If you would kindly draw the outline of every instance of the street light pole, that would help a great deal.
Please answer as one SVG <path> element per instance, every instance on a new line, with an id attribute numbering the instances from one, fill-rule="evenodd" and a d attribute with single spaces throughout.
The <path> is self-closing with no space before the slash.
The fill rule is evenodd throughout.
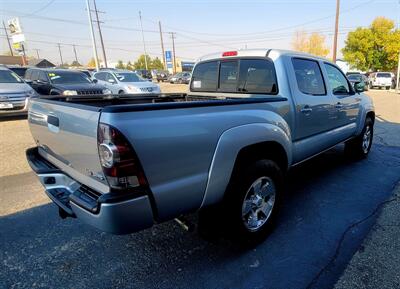
<path id="1" fill-rule="evenodd" d="M 166 66 L 165 53 L 163 39 L 162 31 L 161 27 L 161 23 L 159 20 L 159 28 L 161 43 L 162 54 L 163 66 L 166 71 L 167 68 Z"/>
<path id="2" fill-rule="evenodd" d="M 173 70 L 175 74 L 176 72 L 176 61 L 175 46 L 175 34 L 174 32 L 170 32 L 172 38 L 173 52 L 173 56 L 174 70 Z"/>
<path id="3" fill-rule="evenodd" d="M 399 52 L 398 65 L 397 69 L 396 86 L 396 92 L 399 92 L 399 86 L 400 70 L 400 50 Z M 400 30 L 400 0 L 399 0 L 398 13 L 399 15 L 398 16 L 397 29 Z"/>
<path id="4" fill-rule="evenodd" d="M 335 27 L 334 37 L 333 50 L 333 61 L 335 64 L 337 57 L 337 45 L 339 20 L 340 2 L 340 0 L 337 0 L 336 3 L 336 10 Z"/>
<path id="5" fill-rule="evenodd" d="M 59 66 L 63 66 L 64 62 L 63 61 L 61 49 L 61 44 L 59 43 L 57 44 L 59 51 L 60 58 L 61 62 L 61 65 Z"/>
<path id="6" fill-rule="evenodd" d="M 146 70 L 148 70 L 147 58 L 147 54 L 146 50 L 145 41 L 143 27 L 142 22 L 141 11 L 139 11 L 140 25 L 141 25 L 142 37 L 144 50 L 145 66 Z"/>
<path id="7" fill-rule="evenodd" d="M 105 68 L 108 68 L 107 60 L 106 55 L 103 38 L 100 24 L 97 7 L 96 4 L 96 0 L 93 0 L 94 7 L 96 16 L 96 20 L 98 28 L 100 41 L 102 49 L 103 56 Z"/>
<path id="8" fill-rule="evenodd" d="M 86 0 L 88 15 L 89 23 L 91 34 L 92 41 L 93 53 L 94 54 L 96 70 L 99 71 L 99 67 L 97 51 L 96 46 L 94 33 L 92 19 L 90 8 L 89 0 Z"/>

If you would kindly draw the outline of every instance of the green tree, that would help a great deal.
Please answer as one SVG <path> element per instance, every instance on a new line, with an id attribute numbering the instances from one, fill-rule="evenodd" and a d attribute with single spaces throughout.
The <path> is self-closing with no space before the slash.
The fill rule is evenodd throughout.
<path id="1" fill-rule="evenodd" d="M 394 70 L 397 66 L 398 54 L 400 50 L 400 31 L 396 29 L 393 21 L 384 17 L 377 17 L 368 28 L 357 28 L 356 30 L 349 33 L 345 42 L 345 46 L 342 50 L 344 58 L 351 66 L 364 71 L 372 70 L 373 71 L 384 70 L 389 71 Z"/>
<path id="2" fill-rule="evenodd" d="M 153 59 L 151 63 L 151 69 L 155 69 L 162 70 L 164 67 L 162 61 L 157 57 Z"/>
<path id="3" fill-rule="evenodd" d="M 136 62 L 134 62 L 134 65 L 135 69 L 146 69 L 145 60 L 145 55 L 140 55 Z M 146 57 L 148 69 L 152 69 L 150 68 L 151 64 L 151 57 L 147 55 L 146 56 Z"/>
<path id="4" fill-rule="evenodd" d="M 296 31 L 292 42 L 292 46 L 294 50 L 308 53 L 319 56 L 325 57 L 329 54 L 329 50 L 325 44 L 325 37 L 321 34 L 315 32 L 308 35 L 305 31 Z"/>
<path id="5" fill-rule="evenodd" d="M 125 69 L 125 65 L 124 65 L 122 60 L 118 60 L 117 65 L 116 64 L 115 68 L 120 69 Z"/>
<path id="6" fill-rule="evenodd" d="M 129 70 L 134 70 L 134 66 L 129 60 L 126 65 L 126 69 Z"/>

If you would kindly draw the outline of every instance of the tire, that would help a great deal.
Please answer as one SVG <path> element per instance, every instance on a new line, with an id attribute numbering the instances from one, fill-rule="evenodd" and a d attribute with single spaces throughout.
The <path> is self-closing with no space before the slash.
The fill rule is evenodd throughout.
<path id="1" fill-rule="evenodd" d="M 373 86 L 371 82 L 369 84 L 369 89 L 373 89 Z"/>
<path id="2" fill-rule="evenodd" d="M 201 222 L 205 219 L 213 223 L 214 232 L 219 233 L 222 229 L 227 238 L 245 245 L 256 245 L 265 239 L 273 229 L 282 203 L 283 193 L 283 173 L 276 163 L 270 160 L 260 160 L 253 163 L 249 164 L 237 169 L 234 173 L 226 191 L 222 203 L 199 215 L 200 219 L 199 229 Z M 256 190 L 259 193 L 255 194 Z"/>
<path id="3" fill-rule="evenodd" d="M 390 90 L 390 86 L 386 86 L 386 90 Z"/>
<path id="4" fill-rule="evenodd" d="M 120 94 L 124 94 L 126 93 L 122 90 L 121 90 L 117 93 Z"/>
<path id="5" fill-rule="evenodd" d="M 365 121 L 365 124 L 363 129 L 360 135 L 353 139 L 345 143 L 345 152 L 351 157 L 355 159 L 363 159 L 367 157 L 370 151 L 372 145 L 373 137 L 373 121 L 371 118 L 367 117 Z"/>

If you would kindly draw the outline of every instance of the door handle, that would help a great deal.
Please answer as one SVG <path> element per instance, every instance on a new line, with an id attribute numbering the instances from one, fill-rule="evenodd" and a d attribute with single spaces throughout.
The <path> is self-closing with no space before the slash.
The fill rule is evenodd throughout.
<path id="1" fill-rule="evenodd" d="M 300 111 L 305 114 L 310 114 L 312 112 L 312 108 L 309 106 L 307 105 L 303 107 Z"/>
<path id="2" fill-rule="evenodd" d="M 335 108 L 340 109 L 344 108 L 343 107 L 343 103 L 342 105 L 339 101 L 335 106 Z"/>

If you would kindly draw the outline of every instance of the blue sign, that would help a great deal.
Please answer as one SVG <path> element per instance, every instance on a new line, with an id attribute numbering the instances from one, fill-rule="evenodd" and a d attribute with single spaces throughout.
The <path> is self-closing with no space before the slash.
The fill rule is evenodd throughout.
<path id="1" fill-rule="evenodd" d="M 165 51 L 166 62 L 169 63 L 167 62 L 172 62 L 172 55 L 171 51 Z"/>

